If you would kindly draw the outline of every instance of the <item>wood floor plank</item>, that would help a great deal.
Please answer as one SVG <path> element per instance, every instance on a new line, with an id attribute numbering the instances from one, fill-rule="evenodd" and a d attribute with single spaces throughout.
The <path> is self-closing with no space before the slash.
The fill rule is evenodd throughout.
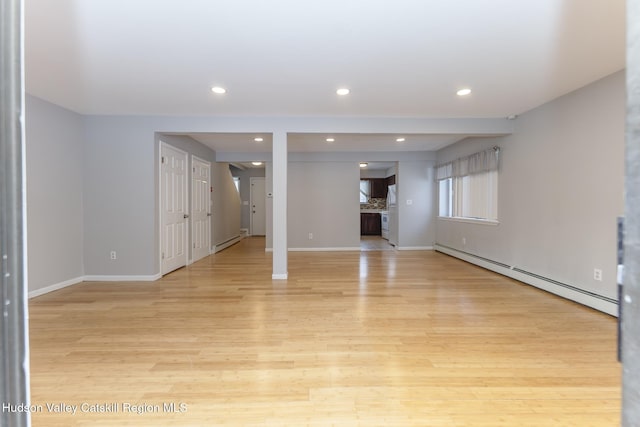
<path id="1" fill-rule="evenodd" d="M 616 360 L 616 319 L 439 253 L 428 251 L 299 252 L 289 253 L 289 281 L 271 281 L 271 254 L 264 251 L 263 238 L 247 238 L 226 250 L 170 274 L 153 283 L 82 283 L 30 300 L 32 403 L 44 407 L 33 415 L 33 426 L 209 426 L 213 425 L 352 426 L 619 426 L 621 369 Z M 49 412 L 47 403 L 78 405 L 76 414 Z M 97 405 L 114 405 L 120 411 L 91 411 Z M 184 411 L 170 412 L 170 404 L 184 404 Z"/>

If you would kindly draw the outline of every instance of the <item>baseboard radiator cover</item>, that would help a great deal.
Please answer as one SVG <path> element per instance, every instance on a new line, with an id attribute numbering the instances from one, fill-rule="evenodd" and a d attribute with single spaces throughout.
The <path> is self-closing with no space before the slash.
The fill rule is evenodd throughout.
<path id="1" fill-rule="evenodd" d="M 618 316 L 618 301 L 614 299 L 604 296 L 531 272 L 477 255 L 455 249 L 444 245 L 436 244 L 435 250 L 516 280 L 556 295 L 570 300 L 595 309 L 616 317 Z"/>
<path id="2" fill-rule="evenodd" d="M 239 234 L 219 244 L 215 245 L 214 253 L 216 253 L 221 251 L 237 243 L 241 240 L 242 240 L 242 235 Z"/>

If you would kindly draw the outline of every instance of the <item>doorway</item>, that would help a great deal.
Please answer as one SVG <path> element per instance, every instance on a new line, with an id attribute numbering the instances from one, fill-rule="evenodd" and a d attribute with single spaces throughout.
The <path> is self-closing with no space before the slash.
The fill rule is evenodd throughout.
<path id="1" fill-rule="evenodd" d="M 210 177 L 211 165 L 210 163 L 192 155 L 192 209 L 191 213 L 192 217 L 192 263 L 210 255 L 211 227 L 211 192 Z"/>
<path id="2" fill-rule="evenodd" d="M 161 172 L 160 189 L 161 257 L 161 275 L 166 274 L 187 264 L 187 222 L 189 217 L 187 207 L 188 190 L 187 185 L 187 153 L 161 142 L 161 163 L 160 168 Z"/>
<path id="3" fill-rule="evenodd" d="M 250 234 L 253 236 L 262 236 L 266 235 L 266 201 L 265 178 L 259 177 L 250 177 L 250 203 L 251 207 L 250 214 Z"/>

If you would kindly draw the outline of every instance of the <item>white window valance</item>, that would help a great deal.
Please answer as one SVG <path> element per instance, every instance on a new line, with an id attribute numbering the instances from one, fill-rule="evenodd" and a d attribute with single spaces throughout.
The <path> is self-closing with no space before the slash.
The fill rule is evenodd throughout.
<path id="1" fill-rule="evenodd" d="M 459 158 L 441 165 L 436 166 L 436 180 L 440 180 L 455 177 L 460 177 L 496 170 L 498 170 L 500 147 L 494 147 L 465 157 Z"/>

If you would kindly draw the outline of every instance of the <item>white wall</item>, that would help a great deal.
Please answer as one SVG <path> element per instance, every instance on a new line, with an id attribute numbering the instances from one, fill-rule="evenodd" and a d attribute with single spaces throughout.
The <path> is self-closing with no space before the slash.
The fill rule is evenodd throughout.
<path id="1" fill-rule="evenodd" d="M 396 181 L 397 193 L 398 231 L 398 240 L 397 245 L 399 249 L 421 249 L 433 247 L 436 235 L 435 224 L 436 205 L 435 194 L 435 185 L 433 171 L 434 161 L 399 161 L 397 167 Z"/>
<path id="2" fill-rule="evenodd" d="M 516 121 L 516 129 L 513 135 L 494 139 L 474 139 L 463 141 L 438 152 L 438 162 L 442 163 L 496 145 L 503 147 L 499 177 L 498 226 L 492 226 L 437 220 L 437 243 L 525 270 L 609 298 L 617 299 L 616 276 L 616 217 L 623 214 L 623 194 L 625 115 L 625 81 L 623 72 L 619 72 L 522 115 Z M 593 280 L 593 268 L 603 269 L 603 282 Z M 467 245 L 461 244 L 464 237 Z"/>
<path id="3" fill-rule="evenodd" d="M 29 292 L 69 282 L 80 282 L 84 274 L 83 263 L 83 172 L 84 132 L 82 116 L 37 98 L 26 95 L 26 146 L 28 265 Z"/>
<path id="4" fill-rule="evenodd" d="M 288 248 L 359 248 L 360 233 L 359 181 L 360 173 L 358 163 L 354 162 L 289 162 L 288 167 Z M 308 238 L 309 233 L 313 233 L 313 239 Z"/>
<path id="5" fill-rule="evenodd" d="M 240 197 L 236 189 L 228 163 L 223 162 L 213 163 L 212 174 L 213 198 L 213 228 L 214 236 L 213 243 L 218 246 L 240 235 Z"/>

